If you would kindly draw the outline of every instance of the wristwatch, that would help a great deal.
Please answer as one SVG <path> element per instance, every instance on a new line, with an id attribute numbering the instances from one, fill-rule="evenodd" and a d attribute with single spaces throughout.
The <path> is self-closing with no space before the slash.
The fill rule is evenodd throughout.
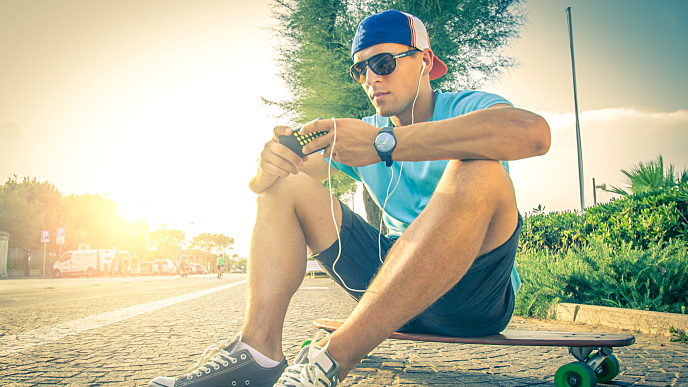
<path id="1" fill-rule="evenodd" d="M 393 163 L 392 157 L 392 153 L 396 146 L 396 139 L 393 133 L 393 127 L 383 127 L 379 132 L 374 141 L 374 146 L 377 151 L 379 156 L 381 160 L 385 162 L 387 167 L 391 167 Z"/>

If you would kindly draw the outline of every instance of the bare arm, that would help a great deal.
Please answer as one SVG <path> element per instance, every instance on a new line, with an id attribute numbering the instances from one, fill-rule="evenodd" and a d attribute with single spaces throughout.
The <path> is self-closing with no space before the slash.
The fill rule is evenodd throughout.
<path id="1" fill-rule="evenodd" d="M 394 128 L 397 145 L 391 156 L 394 161 L 460 160 L 476 159 L 499 160 L 516 160 L 546 154 L 550 145 L 550 132 L 548 123 L 537 114 L 503 104 L 499 104 L 486 109 L 476 111 L 446 120 L 426 122 Z M 381 162 L 372 142 L 380 129 L 359 120 L 347 119 L 337 119 L 337 137 L 333 160 L 352 166 L 363 166 Z M 328 147 L 324 153 L 325 158 L 330 156 L 334 135 L 332 120 L 322 120 L 305 125 L 301 132 L 328 131 L 330 134 L 318 138 L 304 147 L 305 151 Z"/>
<path id="2" fill-rule="evenodd" d="M 435 160 L 470 159 L 515 160 L 546 154 L 550 145 L 550 132 L 548 123 L 539 115 L 503 104 L 480 110 L 446 120 L 421 123 L 411 126 L 395 128 L 394 133 L 397 139 L 397 146 L 392 155 L 393 160 L 406 161 Z"/>

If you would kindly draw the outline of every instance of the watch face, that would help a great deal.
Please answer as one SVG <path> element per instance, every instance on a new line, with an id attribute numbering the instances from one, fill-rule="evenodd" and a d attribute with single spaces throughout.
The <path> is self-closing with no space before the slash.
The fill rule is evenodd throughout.
<path id="1" fill-rule="evenodd" d="M 395 138 L 392 134 L 385 132 L 378 134 L 375 140 L 375 146 L 377 150 L 384 153 L 389 152 L 394 149 L 395 145 Z"/>

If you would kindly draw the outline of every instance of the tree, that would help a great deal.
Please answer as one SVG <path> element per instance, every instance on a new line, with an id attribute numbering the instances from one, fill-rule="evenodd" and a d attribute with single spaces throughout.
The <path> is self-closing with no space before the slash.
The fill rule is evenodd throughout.
<path id="1" fill-rule="evenodd" d="M 57 227 L 63 227 L 64 221 L 67 216 L 62 195 L 50 182 L 38 182 L 36 178 L 24 177 L 20 182 L 15 174 L 4 185 L 0 186 L 0 231 L 11 233 L 10 247 L 31 248 L 38 248 L 40 244 L 40 230 L 50 230 L 54 233 Z"/>
<path id="2" fill-rule="evenodd" d="M 234 238 L 228 237 L 222 234 L 213 234 L 213 238 L 215 253 L 223 253 L 227 248 L 231 248 L 235 242 Z"/>
<path id="3" fill-rule="evenodd" d="M 197 249 L 211 253 L 218 254 L 224 251 L 225 249 L 230 248 L 234 245 L 235 239 L 231 237 L 228 237 L 222 234 L 217 234 L 203 233 L 193 238 L 189 246 L 192 249 Z"/>
<path id="4" fill-rule="evenodd" d="M 202 233 L 197 236 L 193 237 L 189 245 L 189 249 L 198 249 L 207 252 L 211 252 L 213 245 L 213 234 L 207 233 Z"/>
<path id="5" fill-rule="evenodd" d="M 126 229 L 127 221 L 118 211 L 119 203 L 113 201 L 106 197 L 102 197 L 98 194 L 89 194 L 77 195 L 73 194 L 65 198 L 69 215 L 62 226 L 66 229 L 67 236 L 65 245 L 62 250 L 76 250 L 79 243 L 90 245 L 94 248 L 107 248 L 118 247 L 119 250 L 127 241 Z"/>
<path id="6" fill-rule="evenodd" d="M 475 89 L 497 79 L 516 64 L 513 59 L 501 55 L 501 49 L 519 36 L 520 29 L 526 20 L 520 9 L 521 0 L 275 0 L 271 9 L 275 24 L 270 28 L 275 36 L 276 59 L 280 67 L 279 75 L 292 97 L 284 101 L 263 100 L 265 104 L 279 109 L 282 118 L 294 127 L 314 119 L 334 116 L 340 118 L 359 118 L 375 114 L 362 88 L 350 79 L 349 68 L 352 63 L 350 49 L 357 25 L 366 16 L 387 9 L 396 9 L 414 14 L 425 23 L 434 52 L 449 67 L 446 75 L 432 82 L 433 88 L 442 88 L 448 90 Z M 377 227 L 379 223 L 379 209 L 369 197 L 365 201 L 369 222 Z M 336 177 L 344 184 L 354 185 L 355 181 L 347 177 Z M 378 216 L 370 216 L 376 212 Z"/>
<path id="7" fill-rule="evenodd" d="M 607 191 L 625 196 L 638 193 L 655 191 L 665 189 L 669 189 L 681 186 L 688 187 L 688 168 L 680 172 L 675 172 L 675 168 L 673 164 L 669 165 L 665 172 L 663 157 L 659 154 L 656 160 L 652 160 L 648 162 L 640 162 L 629 170 L 620 170 L 625 175 L 624 182 L 628 185 L 627 190 L 613 186 Z"/>
<path id="8" fill-rule="evenodd" d="M 166 223 L 154 231 L 149 233 L 147 238 L 149 247 L 155 248 L 159 252 L 165 257 L 170 257 L 181 248 L 186 236 L 183 231 L 174 229 L 168 229 Z"/>

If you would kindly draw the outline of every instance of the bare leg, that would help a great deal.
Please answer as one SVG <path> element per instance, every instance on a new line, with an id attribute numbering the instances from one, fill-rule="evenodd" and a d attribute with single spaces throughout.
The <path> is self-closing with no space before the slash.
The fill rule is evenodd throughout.
<path id="1" fill-rule="evenodd" d="M 249 255 L 248 288 L 248 302 L 243 331 L 243 341 L 271 359 L 278 361 L 282 358 L 282 330 L 287 309 L 291 298 L 303 280 L 306 268 L 307 249 L 315 253 L 322 251 L 334 243 L 338 239 L 330 208 L 330 193 L 308 175 L 302 174 L 279 179 L 275 184 L 259 195 L 257 218 L 253 233 Z M 334 212 L 337 222 L 337 227 L 341 227 L 341 208 L 335 198 Z"/>
<path id="2" fill-rule="evenodd" d="M 517 211 L 513 188 L 510 178 L 497 161 L 451 161 L 448 166 L 429 204 L 391 249 L 379 273 L 345 324 L 332 335 L 328 351 L 340 364 L 340 381 L 367 354 L 399 327 L 425 309 L 455 285 L 466 272 L 476 257 L 491 251 L 505 242 L 513 233 L 517 224 Z"/>

